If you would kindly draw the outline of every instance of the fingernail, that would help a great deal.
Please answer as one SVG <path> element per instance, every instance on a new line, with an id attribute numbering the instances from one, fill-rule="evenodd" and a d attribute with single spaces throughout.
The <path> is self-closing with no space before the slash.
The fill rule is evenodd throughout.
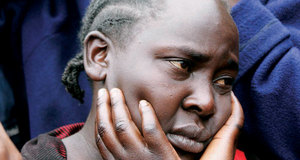
<path id="1" fill-rule="evenodd" d="M 105 90 L 106 89 L 102 88 L 98 91 L 99 98 L 100 97 L 104 96 L 105 92 Z"/>
<path id="2" fill-rule="evenodd" d="M 140 101 L 140 107 L 141 105 L 142 109 L 145 107 L 147 107 L 148 103 L 147 101 L 143 100 Z"/>
<path id="3" fill-rule="evenodd" d="M 119 90 L 117 88 L 113 88 L 113 90 L 112 88 L 110 92 L 112 96 L 117 96 L 119 94 Z"/>

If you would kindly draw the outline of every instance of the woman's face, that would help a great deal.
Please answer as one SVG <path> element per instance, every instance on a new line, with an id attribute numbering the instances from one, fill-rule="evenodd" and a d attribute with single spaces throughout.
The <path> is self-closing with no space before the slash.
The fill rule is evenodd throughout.
<path id="1" fill-rule="evenodd" d="M 151 103 L 156 113 L 161 125 L 169 140 L 182 158 L 189 156 L 193 156 L 203 150 L 214 134 L 218 131 L 228 118 L 231 112 L 231 96 L 230 92 L 232 83 L 237 74 L 238 52 L 238 33 L 232 20 L 227 13 L 217 2 L 211 1 L 189 1 L 171 0 L 167 2 L 165 10 L 158 19 L 149 21 L 137 34 L 132 42 L 120 53 L 114 55 L 110 55 L 108 72 L 107 73 L 105 84 L 109 89 L 116 87 L 122 90 L 133 119 L 140 130 L 141 128 L 141 118 L 138 109 L 138 104 L 140 100 L 144 99 Z"/>

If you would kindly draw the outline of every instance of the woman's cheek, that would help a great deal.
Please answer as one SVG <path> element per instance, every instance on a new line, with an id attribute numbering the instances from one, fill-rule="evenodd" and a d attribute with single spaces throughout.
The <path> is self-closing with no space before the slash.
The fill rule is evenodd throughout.
<path id="1" fill-rule="evenodd" d="M 216 101 L 216 105 L 215 122 L 216 130 L 215 132 L 221 128 L 228 119 L 231 113 L 231 97 L 229 96 L 221 96 L 216 100 L 220 100 L 218 101 Z"/>

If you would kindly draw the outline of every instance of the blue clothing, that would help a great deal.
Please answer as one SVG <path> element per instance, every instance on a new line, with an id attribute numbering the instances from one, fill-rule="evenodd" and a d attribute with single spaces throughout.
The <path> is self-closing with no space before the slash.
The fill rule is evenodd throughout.
<path id="1" fill-rule="evenodd" d="M 299 46 L 300 42 L 299 23 L 299 0 L 241 0 L 231 11 L 240 33 L 240 71 L 234 89 L 236 94 L 244 108 L 245 116 L 245 124 L 244 133 L 241 138 L 242 146 L 262 159 L 300 159 L 298 148 L 300 144 L 300 107 L 300 59 Z M 22 60 L 18 65 L 23 64 L 25 79 L 31 137 L 35 137 L 39 134 L 44 133 L 67 124 L 84 121 L 90 109 L 91 95 L 91 90 L 84 74 L 80 78 L 81 87 L 86 91 L 85 102 L 83 106 L 64 91 L 64 86 L 60 83 L 61 75 L 68 60 L 78 52 L 79 46 L 77 35 L 81 19 L 90 0 L 42 0 L 44 1 L 27 2 L 26 7 L 10 7 L 9 9 L 14 11 L 14 18 L 19 16 L 19 20 L 7 21 L 8 14 L 4 16 L 0 15 L 0 33 L 11 33 L 5 36 L 11 38 L 9 43 L 17 60 Z M 20 92 L 21 85 L 11 85 L 15 93 Z M 12 24 L 7 27 L 12 30 L 1 31 L 1 27 L 7 23 Z M 20 96 L 15 96 L 16 103 L 20 103 Z M 22 81 L 22 75 L 17 80 Z M 19 12 L 22 8 L 25 12 Z"/>
<path id="2" fill-rule="evenodd" d="M 26 9 L 26 1 L 22 0 L 9 1 L 1 0 L 0 3 L 0 47 L 1 45 L 0 62 L 1 69 L 3 72 L 3 77 L 5 77 L 6 81 L 1 88 L 4 93 L 5 100 L 1 100 L 0 104 L 2 108 L 7 104 L 5 111 L 1 111 L 0 120 L 7 119 L 3 123 L 11 138 L 18 148 L 21 148 L 24 143 L 28 140 L 29 136 L 29 124 L 27 110 L 27 102 L 25 92 L 25 86 L 22 63 L 22 56 L 20 51 L 21 49 L 20 27 L 22 23 L 22 18 L 24 13 Z M 17 134 L 19 130 L 19 134 Z M 5 116 L 3 114 L 4 112 Z"/>
<path id="3" fill-rule="evenodd" d="M 0 120 L 3 125 L 3 126 L 6 131 L 6 132 L 11 139 L 16 145 L 20 149 L 22 145 L 19 129 L 17 122 L 16 117 L 13 110 L 15 107 L 15 102 L 13 93 L 12 89 L 3 73 L 2 67 L 0 65 Z"/>
<path id="4" fill-rule="evenodd" d="M 88 0 L 67 0 L 63 1 L 59 0 L 25 1 L 27 0 L 1 1 L 0 2 L 0 34 L 1 48 L 4 52 L 0 54 L 0 60 L 5 75 L 13 90 L 16 104 L 14 110 L 19 121 L 21 130 L 26 130 L 21 134 L 25 136 L 27 141 L 31 138 L 35 137 L 39 134 L 44 133 L 67 124 L 85 121 L 90 109 L 90 103 L 91 91 L 86 76 L 82 74 L 80 80 L 82 87 L 86 92 L 85 104 L 81 105 L 66 92 L 61 81 L 61 76 L 68 60 L 78 52 L 79 46 L 77 35 L 80 25 L 80 21 L 89 2 Z M 30 127 L 30 131 L 25 129 Z"/>
<path id="5" fill-rule="evenodd" d="M 16 124 L 16 120 L 11 116 L 11 114 L 14 104 L 14 99 L 13 95 L 12 90 L 3 73 L 2 68 L 1 66 L 0 68 L 0 120 L 4 127 L 4 128 L 8 128 L 12 125 L 14 125 Z"/>
<path id="6" fill-rule="evenodd" d="M 232 10 L 232 15 L 238 27 L 240 39 L 240 43 L 239 74 L 235 85 L 234 90 L 244 109 L 245 119 L 244 133 L 241 140 L 242 146 L 255 154 L 262 159 L 300 159 L 300 152 L 299 148 L 300 144 L 300 53 L 299 49 L 300 41 L 300 0 L 287 0 L 283 1 L 277 0 L 265 0 L 261 1 L 255 0 L 241 0 Z"/>
<path id="7" fill-rule="evenodd" d="M 79 30 L 81 18 L 84 14 L 89 1 L 75 0 L 67 0 L 63 1 L 59 0 L 43 0 L 30 3 L 22 25 L 22 52 L 26 86 L 26 91 L 27 95 L 31 138 L 59 127 L 68 124 L 85 121 L 89 112 L 91 104 L 91 89 L 88 80 L 83 72 L 80 78 L 81 86 L 85 91 L 85 103 L 81 105 L 78 101 L 73 98 L 65 90 L 64 86 L 61 82 L 61 77 L 67 63 L 79 50 L 79 42 L 77 36 Z"/>

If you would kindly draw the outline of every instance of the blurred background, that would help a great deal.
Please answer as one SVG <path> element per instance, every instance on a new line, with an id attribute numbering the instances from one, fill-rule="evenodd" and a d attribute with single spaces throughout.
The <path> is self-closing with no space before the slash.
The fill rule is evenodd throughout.
<path id="1" fill-rule="evenodd" d="M 81 86 L 86 92 L 85 99 L 85 103 L 81 104 L 66 92 L 61 82 L 61 76 L 68 60 L 76 54 L 79 50 L 79 42 L 77 38 L 81 19 L 89 2 L 89 0 L 25 0 L 0 0 L 0 64 L 0 119 L 7 132 L 16 145 L 20 149 L 25 142 L 39 134 L 44 133 L 64 125 L 77 122 L 84 122 L 90 108 L 90 89 L 86 75 L 82 74 L 80 77 Z"/>

